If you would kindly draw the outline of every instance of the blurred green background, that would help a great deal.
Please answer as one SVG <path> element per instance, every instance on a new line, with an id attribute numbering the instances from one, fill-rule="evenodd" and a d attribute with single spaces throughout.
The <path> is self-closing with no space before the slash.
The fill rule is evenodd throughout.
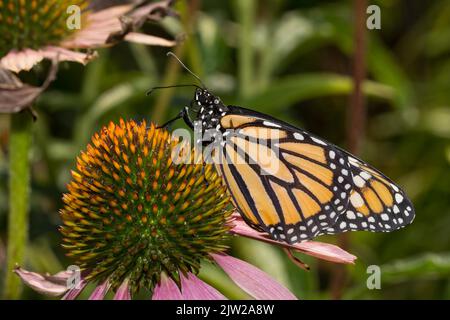
<path id="1" fill-rule="evenodd" d="M 333 283 L 339 266 L 307 257 L 303 259 L 312 267 L 310 272 L 299 270 L 278 248 L 250 240 L 238 239 L 231 244 L 233 253 L 266 271 L 288 287 L 301 299 L 324 299 L 338 297 L 349 299 L 450 299 L 450 1 L 410 1 L 388 0 L 369 2 L 381 7 L 381 30 L 367 30 L 367 80 L 363 85 L 367 106 L 367 122 L 360 156 L 404 187 L 415 206 L 417 217 L 412 225 L 395 233 L 382 234 L 355 232 L 349 234 L 347 250 L 358 257 L 355 266 L 346 266 L 347 278 L 337 290 Z M 145 25 L 154 34 L 174 37 L 185 32 L 187 38 L 175 51 L 186 64 L 203 79 L 207 86 L 225 102 L 261 111 L 301 127 L 345 148 L 347 114 L 352 90 L 353 12 L 352 1 L 273 0 L 258 1 L 178 1 L 174 8 L 180 13 L 180 19 L 167 17 L 160 26 Z M 109 122 L 121 118 L 162 122 L 173 116 L 192 99 L 193 89 L 180 88 L 161 91 L 146 97 L 145 92 L 152 86 L 194 82 L 192 78 L 180 69 L 174 60 L 166 57 L 167 49 L 130 44 L 121 44 L 112 48 L 99 50 L 99 58 L 85 67 L 71 63 L 61 64 L 57 79 L 39 99 L 35 107 L 39 117 L 34 126 L 31 208 L 27 268 L 37 271 L 55 273 L 70 264 L 59 245 L 58 212 L 76 157 L 86 145 L 91 135 Z M 3 279 L 5 256 L 7 193 L 8 115 L 0 115 L 0 265 Z M 221 271 L 205 265 L 200 276 L 219 288 L 231 298 L 247 298 Z M 373 264 L 382 267 L 381 290 L 368 290 L 366 267 Z M 22 298 L 43 298 L 26 288 Z M 337 236 L 324 236 L 317 240 L 336 243 Z"/>

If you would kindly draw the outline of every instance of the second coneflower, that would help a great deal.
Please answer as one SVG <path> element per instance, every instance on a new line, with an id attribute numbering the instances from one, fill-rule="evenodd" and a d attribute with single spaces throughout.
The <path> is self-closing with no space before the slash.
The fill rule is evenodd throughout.
<path id="1" fill-rule="evenodd" d="M 152 124 L 120 121 L 118 125 L 112 123 L 93 136 L 92 142 L 78 158 L 76 170 L 72 172 L 73 179 L 68 185 L 68 192 L 63 198 L 65 205 L 61 211 L 63 243 L 68 255 L 81 270 L 81 282 L 77 288 L 69 289 L 65 282 L 74 274 L 62 272 L 54 276 L 43 275 L 27 271 L 18 267 L 15 271 L 28 285 L 40 292 L 55 295 L 64 295 L 64 299 L 74 299 L 88 282 L 98 283 L 90 299 L 103 299 L 109 290 L 115 291 L 115 299 L 129 299 L 143 288 L 151 290 L 153 299 L 226 299 L 220 292 L 196 277 L 203 259 L 213 261 L 225 271 L 233 281 L 251 296 L 258 299 L 295 299 L 294 295 L 264 272 L 249 264 L 226 254 L 228 238 L 234 234 L 271 242 L 265 236 L 245 226 L 238 216 L 232 214 L 230 199 L 220 178 L 211 165 L 195 164 L 194 153 L 187 148 L 180 148 L 180 141 L 172 138 L 166 130 L 157 128 Z M 334 246 L 312 242 L 305 242 L 294 246 L 283 244 L 288 248 L 337 262 L 351 263 L 354 257 Z"/>
<path id="2" fill-rule="evenodd" d="M 163 1 L 146 4 L 137 8 L 131 4 L 117 5 L 97 10 L 91 8 L 95 1 L 86 0 L 7 0 L 0 2 L 0 31 L 2 35 L 0 39 L 0 67 L 16 72 L 24 70 L 29 70 L 43 59 L 48 59 L 62 61 L 73 61 L 85 64 L 94 56 L 91 51 L 78 51 L 88 49 L 94 49 L 111 45 L 121 40 L 159 46 L 173 46 L 176 42 L 151 35 L 137 32 L 140 27 L 148 20 L 157 21 L 166 15 L 171 13 L 170 7 L 171 1 Z"/>

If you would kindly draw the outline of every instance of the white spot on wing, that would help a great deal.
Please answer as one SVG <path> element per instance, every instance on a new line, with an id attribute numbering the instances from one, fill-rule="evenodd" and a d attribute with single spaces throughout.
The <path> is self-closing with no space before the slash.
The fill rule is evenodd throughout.
<path id="1" fill-rule="evenodd" d="M 323 145 L 327 145 L 325 142 L 317 138 L 313 137 L 311 137 L 312 140 L 317 143 Z"/>
<path id="2" fill-rule="evenodd" d="M 356 219 L 356 217 L 353 211 L 347 211 L 346 214 L 347 218 L 352 220 L 355 219 Z"/>
<path id="3" fill-rule="evenodd" d="M 295 139 L 300 140 L 304 140 L 304 136 L 301 134 L 297 132 L 296 132 L 293 134 Z"/>
<path id="4" fill-rule="evenodd" d="M 353 181 L 356 186 L 360 188 L 361 188 L 365 185 L 365 181 L 358 175 L 357 175 L 353 177 Z"/>
<path id="5" fill-rule="evenodd" d="M 351 162 L 353 164 L 357 164 L 359 161 L 358 160 L 354 158 L 349 156 L 348 158 L 349 162 Z"/>
<path id="6" fill-rule="evenodd" d="M 351 195 L 350 200 L 353 206 L 356 208 L 362 207 L 364 204 L 364 202 L 362 198 L 359 193 L 356 192 Z"/>
<path id="7" fill-rule="evenodd" d="M 399 192 L 399 188 L 395 185 L 391 183 L 391 187 L 397 192 Z"/>
<path id="8" fill-rule="evenodd" d="M 369 180 L 372 176 L 368 173 L 364 171 L 363 170 L 360 174 L 361 177 L 366 180 Z"/>
<path id="9" fill-rule="evenodd" d="M 263 124 L 267 126 L 273 127 L 280 128 L 281 126 L 272 122 L 268 121 L 264 121 Z"/>

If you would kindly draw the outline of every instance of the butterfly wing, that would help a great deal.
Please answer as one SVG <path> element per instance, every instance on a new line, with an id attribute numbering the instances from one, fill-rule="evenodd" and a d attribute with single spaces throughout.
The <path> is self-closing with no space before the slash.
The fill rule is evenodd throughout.
<path id="1" fill-rule="evenodd" d="M 302 130 L 265 115 L 242 108 L 229 106 L 229 112 L 220 119 L 221 129 L 229 131 L 223 144 L 219 169 L 236 206 L 249 225 L 269 233 L 274 239 L 294 243 L 312 238 L 335 225 L 339 218 L 347 209 L 352 187 L 352 179 L 349 162 L 345 160 L 345 154 L 334 146 Z"/>
<path id="2" fill-rule="evenodd" d="M 346 155 L 349 165 L 350 163 L 353 186 L 350 196 L 349 205 L 345 213 L 340 216 L 334 226 L 322 231 L 321 234 L 332 234 L 341 232 L 363 230 L 375 232 L 390 232 L 404 227 L 412 222 L 415 216 L 413 205 L 406 195 L 394 182 L 372 167 L 348 153 L 343 151 Z"/>

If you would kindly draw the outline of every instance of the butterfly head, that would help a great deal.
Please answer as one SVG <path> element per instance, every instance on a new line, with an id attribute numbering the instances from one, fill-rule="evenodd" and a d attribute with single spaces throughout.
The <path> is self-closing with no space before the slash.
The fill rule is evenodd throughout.
<path id="1" fill-rule="evenodd" d="M 200 88 L 196 88 L 195 95 L 191 105 L 197 106 L 198 110 L 197 116 L 197 120 L 202 122 L 202 126 L 204 130 L 211 129 L 220 129 L 220 118 L 226 114 L 228 108 L 223 104 L 219 97 L 212 94 L 206 89 Z"/>

